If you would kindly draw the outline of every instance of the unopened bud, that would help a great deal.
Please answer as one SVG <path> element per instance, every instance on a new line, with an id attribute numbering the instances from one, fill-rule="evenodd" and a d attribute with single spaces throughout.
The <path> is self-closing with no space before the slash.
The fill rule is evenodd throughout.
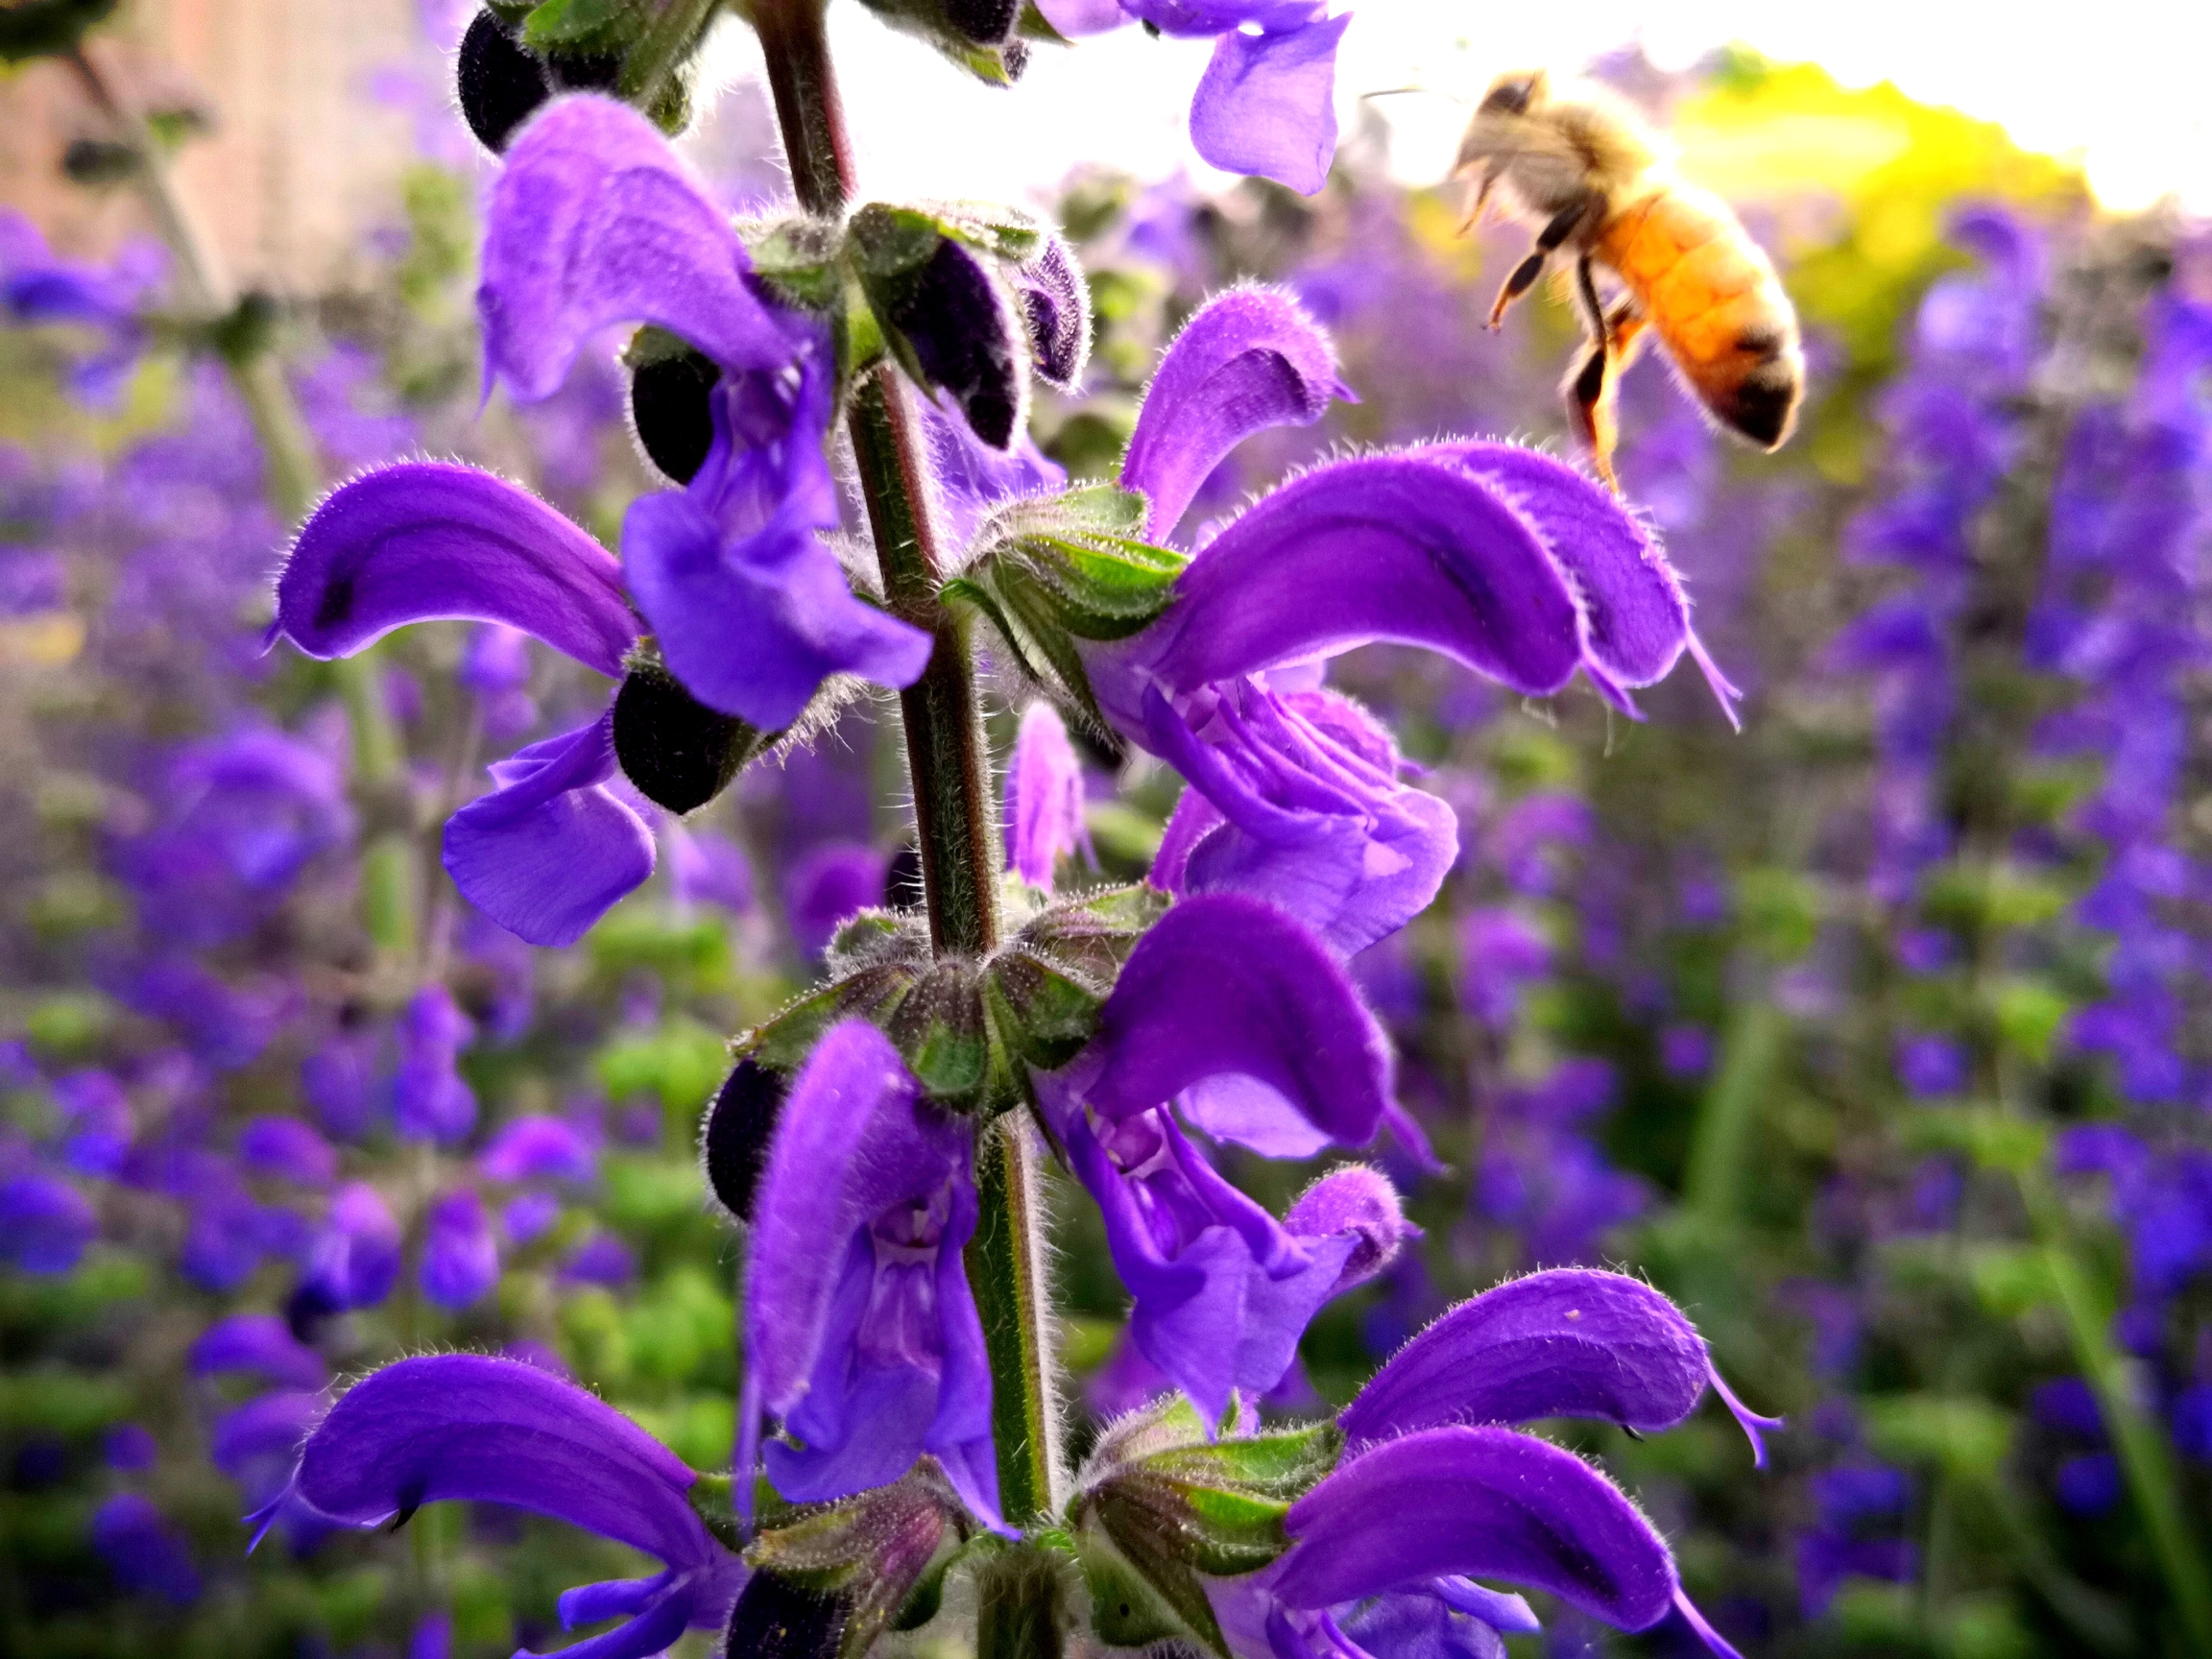
<path id="1" fill-rule="evenodd" d="M 647 799 L 678 815 L 691 812 L 718 796 L 741 768 L 770 741 L 770 737 L 740 718 L 716 711 L 698 701 L 658 662 L 634 662 L 613 703 L 613 729 L 616 757 L 626 777 Z"/>
<path id="2" fill-rule="evenodd" d="M 787 1088 L 784 1078 L 751 1058 L 741 1060 L 723 1084 L 708 1111 L 701 1138 L 701 1154 L 709 1190 L 726 1210 L 738 1220 L 750 1223 L 755 1196 Z"/>
<path id="3" fill-rule="evenodd" d="M 1087 282 L 1069 247 L 1059 236 L 1047 234 L 1040 252 L 1013 273 L 1028 332 L 1034 369 L 1040 378 L 1063 390 L 1074 390 L 1088 362 L 1092 324 Z"/>

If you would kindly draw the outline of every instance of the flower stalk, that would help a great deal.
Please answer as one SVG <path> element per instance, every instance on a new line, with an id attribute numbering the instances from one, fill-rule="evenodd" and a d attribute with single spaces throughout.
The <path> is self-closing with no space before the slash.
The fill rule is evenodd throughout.
<path id="1" fill-rule="evenodd" d="M 81 43 L 67 54 L 67 62 L 133 157 L 132 171 L 159 235 L 175 259 L 186 303 L 203 323 L 216 324 L 235 314 L 241 301 L 171 175 L 167 158 L 142 114 L 124 98 Z M 270 503 L 290 532 L 306 517 L 324 485 L 311 437 L 275 356 L 256 344 L 223 352 L 227 369 L 250 417 L 262 450 Z M 374 658 L 367 652 L 329 665 L 348 718 L 356 791 L 370 799 L 375 817 L 390 818 L 387 802 L 403 787 L 403 756 L 381 695 Z M 375 831 L 363 851 L 361 895 L 364 926 L 386 965 L 408 964 L 416 948 L 414 862 L 407 827 L 397 825 Z"/>
<path id="2" fill-rule="evenodd" d="M 945 562 L 930 513 L 927 464 L 909 393 L 887 369 L 866 378 L 855 390 L 847 424 L 887 599 L 894 613 L 933 635 L 934 646 L 927 669 L 900 695 L 931 939 L 937 955 L 981 956 L 998 945 L 998 831 L 973 652 L 966 629 L 937 597 Z M 1044 1212 L 1032 1133 L 1016 1117 L 988 1129 L 977 1161 L 979 1218 L 966 1259 L 988 1345 L 994 1387 L 994 1432 L 1003 1512 L 1017 1524 L 1026 1523 L 1052 1505 L 1057 1442 L 1044 1262 Z M 800 204 L 812 215 L 841 215 L 853 199 L 856 181 L 819 0 L 758 0 L 753 15 Z"/>

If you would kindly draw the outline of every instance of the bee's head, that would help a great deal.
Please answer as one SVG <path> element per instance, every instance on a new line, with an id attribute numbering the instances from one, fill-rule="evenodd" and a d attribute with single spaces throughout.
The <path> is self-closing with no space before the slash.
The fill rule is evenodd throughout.
<path id="1" fill-rule="evenodd" d="M 1547 79 L 1543 70 L 1506 74 L 1497 79 L 1486 91 L 1478 108 L 1478 115 L 1524 115 L 1543 101 Z"/>

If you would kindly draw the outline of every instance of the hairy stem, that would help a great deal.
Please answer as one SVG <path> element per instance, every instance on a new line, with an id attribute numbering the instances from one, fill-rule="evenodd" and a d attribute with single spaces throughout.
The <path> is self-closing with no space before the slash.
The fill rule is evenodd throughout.
<path id="1" fill-rule="evenodd" d="M 980 956 L 998 944 L 998 830 L 973 653 L 967 635 L 937 598 L 944 560 L 932 518 L 928 467 L 909 392 L 887 368 L 855 388 L 848 421 L 859 482 L 891 610 L 934 637 L 934 650 L 925 674 L 901 697 L 929 925 L 939 954 Z M 1045 1218 L 1033 1139 L 1024 1123 L 1009 1118 L 980 1137 L 977 1180 L 981 1213 L 965 1260 L 983 1319 L 994 1382 L 994 1427 L 1002 1510 L 1017 1524 L 1051 1509 L 1057 1446 L 1047 1286 L 1043 1269 Z M 823 0 L 756 0 L 753 11 L 798 199 L 809 214 L 841 215 L 854 195 L 854 171 L 823 22 Z"/>
<path id="2" fill-rule="evenodd" d="M 218 321 L 234 311 L 240 299 L 170 173 L 167 156 L 142 115 L 112 84 L 94 57 L 79 44 L 67 60 L 94 105 L 107 116 L 135 160 L 133 173 L 159 233 L 175 258 L 180 288 L 186 305 L 204 322 Z M 289 532 L 305 517 L 323 485 L 312 439 L 277 363 L 265 349 L 225 356 L 234 385 L 249 413 L 263 453 L 269 500 Z M 367 653 L 332 663 L 332 674 L 349 717 L 356 791 L 367 798 L 372 822 L 391 817 L 390 803 L 403 783 L 403 757 L 380 692 L 373 657 Z M 373 834 L 364 850 L 361 885 L 364 925 L 387 968 L 407 961 L 413 950 L 416 904 L 408 833 L 404 828 L 387 828 Z"/>

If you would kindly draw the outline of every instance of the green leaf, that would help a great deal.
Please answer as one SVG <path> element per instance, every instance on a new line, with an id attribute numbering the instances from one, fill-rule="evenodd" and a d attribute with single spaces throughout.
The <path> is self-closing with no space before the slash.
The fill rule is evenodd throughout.
<path id="1" fill-rule="evenodd" d="M 2012 979 L 1998 986 L 1993 994 L 1991 1011 L 2005 1043 L 2038 1065 L 2047 1063 L 2056 1036 L 2071 1008 L 2068 999 L 2054 988 L 2038 980 Z"/>
<path id="2" fill-rule="evenodd" d="M 1914 1394 L 1867 1399 L 1863 1407 L 1869 1443 L 1878 1455 L 1897 1461 L 1942 1468 L 1960 1479 L 1981 1482 L 1995 1479 L 2010 1444 L 2012 1419 L 1997 1406 L 1980 1398 Z"/>
<path id="3" fill-rule="evenodd" d="M 546 0 L 529 12 L 523 23 L 523 44 L 539 52 L 586 48 L 608 51 L 627 42 L 637 33 L 632 9 L 620 0 Z"/>

